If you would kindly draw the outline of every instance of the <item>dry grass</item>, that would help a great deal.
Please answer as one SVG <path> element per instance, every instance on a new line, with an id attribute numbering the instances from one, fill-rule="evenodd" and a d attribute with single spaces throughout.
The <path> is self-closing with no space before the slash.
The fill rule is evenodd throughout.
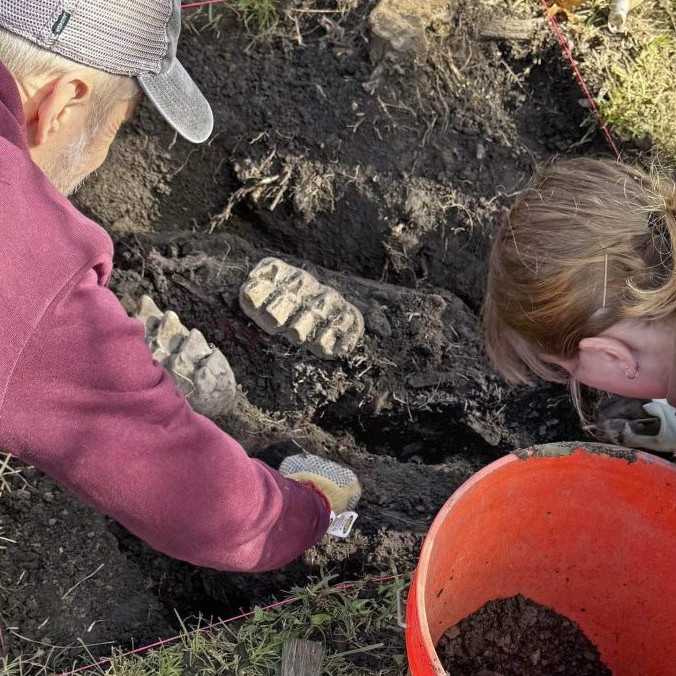
<path id="1" fill-rule="evenodd" d="M 580 21 L 567 24 L 564 28 L 574 41 L 576 55 L 598 101 L 602 114 L 618 136 L 623 140 L 643 146 L 646 139 L 652 144 L 653 153 L 663 157 L 676 158 L 676 141 L 673 131 L 676 127 L 676 92 L 672 81 L 676 66 L 676 7 L 671 0 L 646 0 L 630 12 L 624 34 L 612 34 L 608 29 L 609 0 L 591 0 L 580 14 Z"/>
<path id="2" fill-rule="evenodd" d="M 21 469 L 10 454 L 6 454 L 0 453 L 0 499 L 5 493 L 9 493 L 18 488 L 23 488 L 27 483 L 21 473 Z"/>
<path id="3" fill-rule="evenodd" d="M 350 589 L 329 588 L 328 579 L 308 588 L 293 590 L 294 603 L 270 610 L 257 609 L 250 617 L 240 623 L 202 631 L 184 631 L 180 639 L 174 643 L 140 656 L 117 656 L 110 663 L 81 672 L 87 676 L 220 676 L 226 674 L 241 676 L 264 676 L 278 673 L 283 643 L 294 637 L 324 642 L 327 652 L 323 667 L 323 675 L 331 676 L 398 676 L 406 673 L 403 643 L 403 632 L 398 623 L 398 598 L 408 582 L 403 578 L 381 583 L 364 583 Z M 57 664 L 36 666 L 35 660 L 0 660 L 0 674 L 4 676 L 23 676 L 55 673 Z M 82 647 L 83 659 L 87 658 L 87 649 Z"/>
<path id="4" fill-rule="evenodd" d="M 653 145 L 652 153 L 671 164 L 676 158 L 676 96 L 673 80 L 676 64 L 676 5 L 673 0 L 645 0 L 630 12 L 624 32 L 615 35 L 607 28 L 611 0 L 585 0 L 574 12 L 574 18 L 570 22 L 561 17 L 561 26 L 573 45 L 573 52 L 605 118 L 620 138 L 644 148 L 646 138 Z M 540 0 L 479 0 L 498 14 L 519 18 L 542 16 L 543 10 Z M 591 114 L 587 122 L 591 129 L 597 123 Z"/>
<path id="5" fill-rule="evenodd" d="M 226 19 L 234 14 L 250 33 L 260 35 L 271 33 L 277 25 L 280 17 L 279 10 L 279 0 L 223 0 L 223 4 L 216 4 L 193 10 L 185 11 L 184 22 L 188 28 L 200 32 L 204 30 L 212 30 L 220 33 Z"/>
<path id="6" fill-rule="evenodd" d="M 299 44 L 303 44 L 303 37 L 306 30 L 315 32 L 318 20 L 323 22 L 327 30 L 331 25 L 335 26 L 352 10 L 365 0 L 335 0 L 332 7 L 327 8 L 325 3 L 314 0 L 304 0 L 291 6 L 282 0 L 225 0 L 221 3 L 194 10 L 187 11 L 184 16 L 184 22 L 187 28 L 197 32 L 212 30 L 219 36 L 229 20 L 235 17 L 255 39 L 277 37 L 283 37 Z"/>
<path id="7" fill-rule="evenodd" d="M 648 139 L 660 154 L 676 159 L 676 88 L 673 83 L 676 70 L 676 37 L 662 36 L 652 40 L 635 59 L 613 67 L 610 72 L 607 92 L 601 102 L 601 112 L 620 137 L 630 140 Z"/>

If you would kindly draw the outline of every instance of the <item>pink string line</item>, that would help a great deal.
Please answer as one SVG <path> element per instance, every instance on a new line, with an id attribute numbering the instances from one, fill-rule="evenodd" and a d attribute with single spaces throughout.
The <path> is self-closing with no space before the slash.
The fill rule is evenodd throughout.
<path id="1" fill-rule="evenodd" d="M 223 3 L 224 0 L 202 0 L 198 2 L 185 3 L 181 5 L 182 10 L 197 8 L 216 4 Z"/>
<path id="2" fill-rule="evenodd" d="M 557 38 L 570 65 L 580 88 L 590 104 L 599 125 L 609 145 L 619 161 L 622 157 L 608 126 L 600 112 L 598 105 L 589 88 L 573 55 L 569 42 L 562 30 L 558 21 L 554 15 L 548 15 L 549 24 L 553 32 Z M 546 14 L 549 8 L 546 0 L 541 0 Z"/>
<path id="3" fill-rule="evenodd" d="M 83 666 L 76 669 L 58 674 L 57 676 L 70 676 L 91 670 L 100 670 L 105 666 L 109 666 L 114 660 L 142 654 L 177 642 L 185 636 L 192 636 L 210 631 L 234 622 L 253 616 L 258 610 L 254 610 L 229 618 L 225 619 L 198 629 L 153 643 L 121 654 L 114 657 L 103 659 L 95 663 Z M 370 578 L 359 581 L 342 583 L 330 588 L 330 591 L 344 591 L 363 585 L 387 582 L 400 578 L 400 574 L 380 577 Z M 264 612 L 295 603 L 299 601 L 301 597 L 292 597 L 258 609 Z"/>

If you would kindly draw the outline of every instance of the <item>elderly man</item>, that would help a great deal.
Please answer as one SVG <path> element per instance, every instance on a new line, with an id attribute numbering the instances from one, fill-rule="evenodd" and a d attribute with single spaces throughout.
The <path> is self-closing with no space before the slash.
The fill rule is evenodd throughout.
<path id="1" fill-rule="evenodd" d="M 81 215 L 65 197 L 102 164 L 121 125 L 132 116 L 143 92 L 178 133 L 193 142 L 204 142 L 212 132 L 213 118 L 209 105 L 175 56 L 181 21 L 179 0 L 0 0 L 0 346 L 0 447 L 39 468 L 160 551 L 195 564 L 226 570 L 257 571 L 283 566 L 325 534 L 332 514 L 359 499 L 360 487 L 353 473 L 312 456 L 294 456 L 290 479 L 247 456 L 241 447 L 212 423 L 193 412 L 167 372 L 154 362 L 146 345 L 141 323 L 129 317 L 106 286 L 112 267 L 113 245 L 104 230 Z"/>

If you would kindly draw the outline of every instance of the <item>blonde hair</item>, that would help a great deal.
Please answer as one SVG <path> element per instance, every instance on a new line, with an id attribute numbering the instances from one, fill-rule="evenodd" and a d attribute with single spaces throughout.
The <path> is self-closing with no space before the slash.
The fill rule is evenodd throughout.
<path id="1" fill-rule="evenodd" d="M 84 66 L 40 47 L 4 29 L 0 29 L 0 62 L 20 81 L 31 76 L 54 75 L 66 74 L 77 69 L 86 68 L 96 74 L 96 85 L 92 91 L 92 103 L 89 124 L 90 132 L 95 133 L 99 126 L 104 122 L 111 107 L 119 101 L 133 98 L 138 95 L 140 88 L 133 78 L 109 73 Z"/>
<path id="2" fill-rule="evenodd" d="M 542 359 L 546 355 L 567 359 L 575 356 L 581 339 L 598 335 L 623 319 L 660 320 L 676 313 L 676 280 L 672 242 L 676 240 L 676 183 L 672 179 L 612 161 L 580 159 L 559 161 L 541 169 L 518 199 L 497 232 L 490 259 L 487 289 L 483 317 L 487 351 L 496 368 L 512 383 L 531 383 L 533 374 L 553 382 L 569 382 L 568 374 Z"/>

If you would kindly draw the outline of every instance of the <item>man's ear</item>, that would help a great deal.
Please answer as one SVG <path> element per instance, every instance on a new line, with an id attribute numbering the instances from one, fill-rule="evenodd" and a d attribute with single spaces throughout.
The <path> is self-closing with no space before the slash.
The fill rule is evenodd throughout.
<path id="1" fill-rule="evenodd" d="M 639 364 L 632 350 L 623 342 L 617 339 L 607 336 L 597 336 L 581 340 L 578 347 L 580 360 L 592 359 L 597 361 L 602 360 L 609 366 L 621 372 L 624 377 L 632 379 L 636 377 L 638 373 Z"/>
<path id="2" fill-rule="evenodd" d="M 76 71 L 59 77 L 46 84 L 35 96 L 32 118 L 28 122 L 32 132 L 31 137 L 33 145 L 40 146 L 47 142 L 51 135 L 59 131 L 77 112 L 82 112 L 82 108 L 90 99 L 92 86 L 87 75 Z"/>

